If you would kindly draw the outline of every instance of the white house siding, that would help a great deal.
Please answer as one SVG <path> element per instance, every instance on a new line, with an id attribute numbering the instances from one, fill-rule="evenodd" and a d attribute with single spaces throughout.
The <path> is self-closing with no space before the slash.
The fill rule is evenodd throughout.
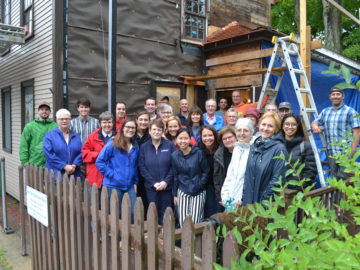
<path id="1" fill-rule="evenodd" d="M 6 186 L 7 192 L 15 198 L 19 198 L 18 176 L 18 166 L 20 165 L 19 156 L 19 149 L 21 129 L 21 83 L 34 78 L 34 107 L 35 117 L 37 117 L 37 104 L 41 101 L 45 100 L 52 103 L 52 92 L 48 89 L 52 88 L 52 66 L 53 62 L 52 49 L 52 7 L 53 1 L 47 0 L 34 0 L 34 36 L 22 46 L 12 46 L 10 53 L 0 58 L 0 89 L 11 85 L 12 134 L 12 154 L 4 151 L 2 145 L 2 123 L 0 123 L 0 155 L 5 157 Z M 20 0 L 13 0 L 11 3 L 11 24 L 20 26 Z M 2 115 L 0 121 L 2 121 Z"/>

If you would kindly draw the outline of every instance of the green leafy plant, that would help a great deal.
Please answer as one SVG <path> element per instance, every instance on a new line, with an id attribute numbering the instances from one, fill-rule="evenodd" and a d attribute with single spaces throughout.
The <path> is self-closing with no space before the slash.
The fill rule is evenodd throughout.
<path id="1" fill-rule="evenodd" d="M 0 249 L 0 269 L 8 270 L 12 270 L 13 268 L 14 267 L 10 266 L 5 255 L 6 252 L 5 251 Z"/>
<path id="2" fill-rule="evenodd" d="M 347 66 L 343 65 L 341 65 L 340 69 L 336 69 L 335 66 L 335 62 L 331 62 L 328 70 L 322 72 L 322 74 L 331 74 L 336 75 L 342 77 L 345 81 L 334 86 L 342 89 L 356 89 L 360 90 L 360 79 L 356 84 L 352 84 L 351 79 L 351 74 L 350 70 Z"/>
<path id="3" fill-rule="evenodd" d="M 339 163 L 344 166 L 346 171 L 353 174 L 348 185 L 343 180 L 329 179 L 329 184 L 344 193 L 347 199 L 341 200 L 338 206 L 334 203 L 334 197 L 324 204 L 321 196 L 310 196 L 311 186 L 307 187 L 293 196 L 292 200 L 286 200 L 289 193 L 284 189 L 289 185 L 303 185 L 307 179 L 299 179 L 301 171 L 304 166 L 298 163 L 290 164 L 291 157 L 286 161 L 284 156 L 276 157 L 283 159 L 289 168 L 285 175 L 293 175 L 295 180 L 288 181 L 284 186 L 278 181 L 279 187 L 275 188 L 276 194 L 271 199 L 260 204 L 248 205 L 247 209 L 251 214 L 243 215 L 244 210 L 239 210 L 237 220 L 240 224 L 246 224 L 240 228 L 236 226 L 232 230 L 239 246 L 244 248 L 244 252 L 237 259 L 233 260 L 231 269 L 358 269 L 360 262 L 360 234 L 350 235 L 348 231 L 348 223 L 339 221 L 338 216 L 346 210 L 351 212 L 356 225 L 360 225 L 360 188 L 359 184 L 360 174 L 360 168 L 355 159 L 360 156 L 359 152 L 350 158 L 348 158 L 349 150 L 344 154 L 336 157 Z M 264 229 L 259 229 L 254 220 L 260 217 L 270 220 Z M 246 237 L 242 237 L 244 231 L 253 231 Z M 216 264 L 215 269 L 219 270 L 226 269 Z M 330 209 L 329 202 L 333 202 L 336 207 Z"/>

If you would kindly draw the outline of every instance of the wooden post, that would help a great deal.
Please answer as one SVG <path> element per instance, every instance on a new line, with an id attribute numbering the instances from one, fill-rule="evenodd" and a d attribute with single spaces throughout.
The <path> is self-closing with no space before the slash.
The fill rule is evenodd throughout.
<path id="1" fill-rule="evenodd" d="M 232 232 L 228 232 L 223 244 L 223 267 L 230 269 L 231 269 L 231 259 L 237 259 L 239 256 L 239 250 L 236 239 L 235 238 Z"/>
<path id="2" fill-rule="evenodd" d="M 135 266 L 135 270 L 140 270 L 145 269 L 146 261 L 145 263 L 144 249 L 145 251 L 144 244 L 144 207 L 142 201 L 140 197 L 138 197 L 136 201 L 135 207 L 134 224 L 135 228 L 134 243 Z"/>
<path id="3" fill-rule="evenodd" d="M 24 198 L 24 168 L 21 166 L 18 167 L 19 173 L 19 185 L 20 205 L 20 224 L 21 244 L 21 253 L 23 256 L 27 255 L 26 246 L 26 238 L 25 223 Z M 26 167 L 26 173 L 28 176 L 28 167 Z"/>
<path id="4" fill-rule="evenodd" d="M 154 270 L 158 269 L 158 258 L 157 254 L 158 246 L 158 217 L 157 210 L 155 204 L 156 203 L 150 203 L 147 214 L 148 234 L 148 239 L 147 246 L 148 248 L 147 253 L 148 265 L 147 265 L 149 270 Z"/>
<path id="5" fill-rule="evenodd" d="M 92 266 L 90 242 L 91 236 L 91 223 L 90 202 L 90 190 L 88 180 L 85 180 L 83 192 L 84 192 L 83 213 L 84 211 L 84 263 L 85 269 L 90 269 Z"/>
<path id="6" fill-rule="evenodd" d="M 55 190 L 55 186 L 54 173 L 52 169 L 50 172 L 49 184 L 50 186 L 50 209 L 51 217 L 50 215 L 51 220 L 52 238 L 52 250 L 53 256 L 52 267 L 54 270 L 58 270 L 59 268 L 59 237 L 58 227 L 57 210 L 57 206 Z"/>
<path id="7" fill-rule="evenodd" d="M 191 216 L 187 216 L 185 219 L 182 229 L 182 236 L 181 245 L 182 257 L 181 268 L 184 270 L 192 270 L 194 267 L 194 235 L 195 237 L 194 228 L 194 224 L 193 224 Z"/>
<path id="8" fill-rule="evenodd" d="M 130 240 L 131 216 L 131 207 L 130 198 L 127 192 L 123 196 L 121 204 L 121 269 L 128 270 L 132 269 L 131 268 Z"/>
<path id="9" fill-rule="evenodd" d="M 61 174 L 62 173 L 58 172 L 56 180 L 57 196 L 57 205 L 58 217 L 57 219 L 58 223 L 57 228 L 58 226 L 58 234 L 60 261 L 60 269 L 66 269 L 65 266 L 65 262 L 66 258 L 65 253 L 64 234 L 63 205 L 63 187 Z"/>
<path id="10" fill-rule="evenodd" d="M 111 269 L 114 270 L 120 269 L 119 256 L 120 252 L 119 251 L 119 245 L 118 241 L 119 237 L 119 203 L 118 194 L 115 189 L 113 189 L 111 195 L 110 200 L 111 218 L 110 222 L 111 230 Z"/>
<path id="11" fill-rule="evenodd" d="M 76 182 L 75 191 L 76 203 L 75 201 L 76 213 L 76 222 L 77 236 L 76 240 L 77 244 L 77 252 L 78 268 L 79 270 L 83 270 L 84 268 L 84 239 L 83 234 L 84 230 L 83 215 L 82 202 L 82 198 L 85 196 L 82 196 L 82 189 L 83 191 L 82 185 L 83 183 L 80 178 L 77 178 Z M 88 224 L 86 224 L 86 227 L 88 227 Z"/>
<path id="12" fill-rule="evenodd" d="M 109 224 L 108 223 L 108 215 L 109 211 L 108 196 L 108 192 L 107 187 L 103 187 L 101 191 L 101 240 L 102 238 L 101 246 L 102 260 L 101 265 L 101 269 L 105 269 L 103 270 L 109 269 L 108 266 L 108 256 L 107 256 L 110 246 L 109 242 L 108 229 Z"/>
<path id="13" fill-rule="evenodd" d="M 210 222 L 206 227 L 202 235 L 202 269 L 213 269 L 213 263 L 215 262 L 216 258 L 216 246 L 215 233 L 213 225 Z"/>
<path id="14" fill-rule="evenodd" d="M 91 205 L 92 227 L 92 234 L 93 252 L 92 256 L 93 264 L 93 269 L 96 270 L 100 270 L 101 268 L 100 261 L 101 263 L 101 256 L 99 244 L 100 241 L 99 236 L 99 211 L 98 206 L 99 204 L 98 199 L 99 201 L 98 194 L 98 189 L 93 187 L 91 191 L 93 193 L 91 194 L 92 198 Z"/>
<path id="15" fill-rule="evenodd" d="M 164 217 L 163 224 L 163 253 L 164 251 L 163 262 L 164 270 L 169 270 L 174 269 L 174 257 L 175 251 L 174 253 L 175 245 L 175 238 L 174 234 L 175 230 L 175 218 L 172 210 L 169 206 L 166 210 Z"/>

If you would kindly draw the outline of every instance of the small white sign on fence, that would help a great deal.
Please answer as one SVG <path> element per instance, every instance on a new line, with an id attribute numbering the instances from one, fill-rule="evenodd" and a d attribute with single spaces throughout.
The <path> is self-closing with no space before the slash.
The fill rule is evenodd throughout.
<path id="1" fill-rule="evenodd" d="M 27 201 L 27 206 L 28 214 L 37 220 L 45 226 L 48 227 L 48 199 L 46 194 L 40 192 L 29 186 L 26 187 Z"/>

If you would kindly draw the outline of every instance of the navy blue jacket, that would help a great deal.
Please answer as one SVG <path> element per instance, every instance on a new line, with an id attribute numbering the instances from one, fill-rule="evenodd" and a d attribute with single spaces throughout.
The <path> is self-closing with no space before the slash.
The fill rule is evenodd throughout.
<path id="1" fill-rule="evenodd" d="M 280 159 L 272 159 L 276 156 L 280 156 L 281 153 L 284 153 L 286 160 L 288 155 L 281 132 L 268 139 L 264 141 L 261 137 L 257 138 L 251 146 L 245 175 L 243 196 L 242 201 L 243 199 L 242 205 L 252 204 L 256 202 L 260 203 L 264 200 L 267 200 L 274 194 L 273 187 L 276 187 L 276 183 L 281 175 L 284 183 L 286 169 L 285 162 Z"/>
<path id="2" fill-rule="evenodd" d="M 56 177 L 58 172 L 60 171 L 62 175 L 65 173 L 64 166 L 74 164 L 77 166 L 74 173 L 74 177 L 81 177 L 80 168 L 82 164 L 82 157 L 81 151 L 82 145 L 80 136 L 74 132 L 69 132 L 69 143 L 66 143 L 65 139 L 63 134 L 59 128 L 56 128 L 51 131 L 46 133 L 44 139 L 43 149 L 46 160 L 45 167 L 49 169 L 54 171 L 54 179 L 56 182 Z"/>
<path id="3" fill-rule="evenodd" d="M 100 153 L 97 159 L 95 164 L 98 169 L 104 176 L 103 182 L 103 186 L 126 191 L 131 188 L 134 184 L 138 184 L 138 162 L 139 146 L 135 143 L 129 153 L 125 151 L 113 146 L 113 141 L 109 141 L 104 147 Z"/>
<path id="4" fill-rule="evenodd" d="M 154 146 L 151 139 L 142 144 L 140 148 L 139 160 L 138 164 L 140 171 L 140 173 L 145 180 L 145 189 L 155 190 L 154 184 L 158 182 L 165 181 L 167 184 L 167 190 L 172 187 L 173 180 L 173 176 L 171 166 L 171 154 L 176 150 L 173 142 L 166 140 L 162 138 L 158 150 Z"/>
<path id="5" fill-rule="evenodd" d="M 197 195 L 201 192 L 206 189 L 206 185 L 208 178 L 209 170 L 209 166 L 207 160 L 203 151 L 199 148 L 195 146 L 192 146 L 190 153 L 184 156 L 181 150 L 175 151 L 172 155 L 172 167 L 174 175 L 173 194 L 176 198 L 178 189 L 179 189 L 186 194 L 193 196 Z"/>

